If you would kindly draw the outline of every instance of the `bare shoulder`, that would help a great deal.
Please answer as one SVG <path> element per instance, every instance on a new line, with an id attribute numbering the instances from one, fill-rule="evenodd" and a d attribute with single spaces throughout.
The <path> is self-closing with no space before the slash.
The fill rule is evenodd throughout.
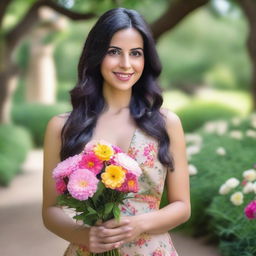
<path id="1" fill-rule="evenodd" d="M 61 114 L 54 116 L 49 120 L 47 125 L 46 132 L 52 132 L 56 134 L 56 133 L 60 133 L 67 120 L 69 116 L 69 113 L 64 113 L 62 114 Z"/>
<path id="2" fill-rule="evenodd" d="M 178 130 L 183 130 L 182 127 L 181 121 L 178 115 L 175 113 L 166 108 L 161 108 L 160 111 L 161 113 L 164 117 L 166 123 L 166 127 L 168 131 L 168 133 L 171 133 Z"/>

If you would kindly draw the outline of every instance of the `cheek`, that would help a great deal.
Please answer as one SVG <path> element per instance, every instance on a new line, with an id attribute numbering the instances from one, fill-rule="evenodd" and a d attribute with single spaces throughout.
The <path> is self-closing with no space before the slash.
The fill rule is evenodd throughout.
<path id="1" fill-rule="evenodd" d="M 134 68 L 138 73 L 142 73 L 144 68 L 144 58 L 143 60 L 139 60 L 135 62 L 133 68 L 134 66 Z"/>

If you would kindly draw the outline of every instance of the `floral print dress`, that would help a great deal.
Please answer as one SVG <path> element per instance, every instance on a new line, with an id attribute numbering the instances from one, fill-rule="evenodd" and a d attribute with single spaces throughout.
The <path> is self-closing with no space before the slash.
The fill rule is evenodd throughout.
<path id="1" fill-rule="evenodd" d="M 158 144 L 156 140 L 137 128 L 135 131 L 129 147 L 128 154 L 132 157 L 139 163 L 142 170 L 142 174 L 139 178 L 139 192 L 131 195 L 134 198 L 126 199 L 125 204 L 121 206 L 121 216 L 131 216 L 151 212 L 159 209 L 160 202 L 164 186 L 167 169 L 161 164 L 157 158 L 157 152 Z M 122 256 L 178 256 L 171 239 L 170 235 L 167 231 L 166 233 L 150 235 L 152 234 L 143 233 L 133 241 L 122 245 L 120 249 Z M 76 251 L 79 247 L 73 244 L 70 244 L 64 256 L 76 256 Z M 81 255 L 85 256 L 89 255 L 88 251 L 80 249 Z"/>

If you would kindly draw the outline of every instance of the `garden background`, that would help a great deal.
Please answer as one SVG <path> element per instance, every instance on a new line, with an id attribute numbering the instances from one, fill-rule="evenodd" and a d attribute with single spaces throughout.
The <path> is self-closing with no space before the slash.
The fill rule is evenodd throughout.
<path id="1" fill-rule="evenodd" d="M 76 84 L 77 64 L 87 34 L 98 16 L 107 9 L 119 6 L 137 9 L 151 25 L 163 67 L 160 81 L 164 95 L 164 106 L 177 113 L 181 118 L 186 136 L 188 157 L 190 166 L 192 213 L 191 220 L 176 231 L 191 236 L 202 237 L 219 248 L 220 255 L 229 256 L 256 256 L 256 247 L 254 241 L 255 219 L 248 220 L 244 214 L 244 207 L 255 198 L 256 190 L 256 156 L 255 152 L 256 140 L 256 2 L 252 0 L 229 1 L 225 0 L 175 0 L 144 1 L 124 0 L 90 0 L 86 1 L 72 0 L 2 0 L 0 4 L 0 110 L 0 195 L 4 197 L 9 188 L 15 184 L 15 179 L 24 175 L 23 166 L 28 154 L 42 149 L 44 132 L 47 123 L 52 116 L 71 110 L 68 91 Z M 229 190 L 224 191 L 219 188 L 230 178 L 236 178 L 240 184 L 232 183 Z M 3 200 L 0 209 L 4 211 L 11 203 Z M 229 200 L 235 192 L 241 192 L 238 199 Z M 162 205 L 167 202 L 163 196 Z M 27 186 L 31 186 L 28 179 Z"/>

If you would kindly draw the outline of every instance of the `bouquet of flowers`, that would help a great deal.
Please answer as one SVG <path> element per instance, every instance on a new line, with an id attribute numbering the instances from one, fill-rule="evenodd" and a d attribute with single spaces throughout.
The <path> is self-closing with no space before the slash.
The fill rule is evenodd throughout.
<path id="1" fill-rule="evenodd" d="M 58 164 L 53 171 L 53 178 L 54 178 L 58 195 L 58 205 L 75 209 L 76 214 L 73 218 L 81 221 L 85 224 L 91 226 L 95 225 L 97 221 L 106 221 L 113 218 L 120 219 L 120 211 L 119 206 L 125 199 L 129 198 L 127 193 L 134 192 L 138 192 L 138 178 L 141 173 L 141 170 L 137 162 L 125 153 L 118 147 L 102 141 L 96 141 L 87 144 L 85 148 L 81 153 L 68 158 Z M 118 248 L 101 254 L 99 255 L 120 255 Z M 91 253 L 91 256 L 99 254 Z"/>

